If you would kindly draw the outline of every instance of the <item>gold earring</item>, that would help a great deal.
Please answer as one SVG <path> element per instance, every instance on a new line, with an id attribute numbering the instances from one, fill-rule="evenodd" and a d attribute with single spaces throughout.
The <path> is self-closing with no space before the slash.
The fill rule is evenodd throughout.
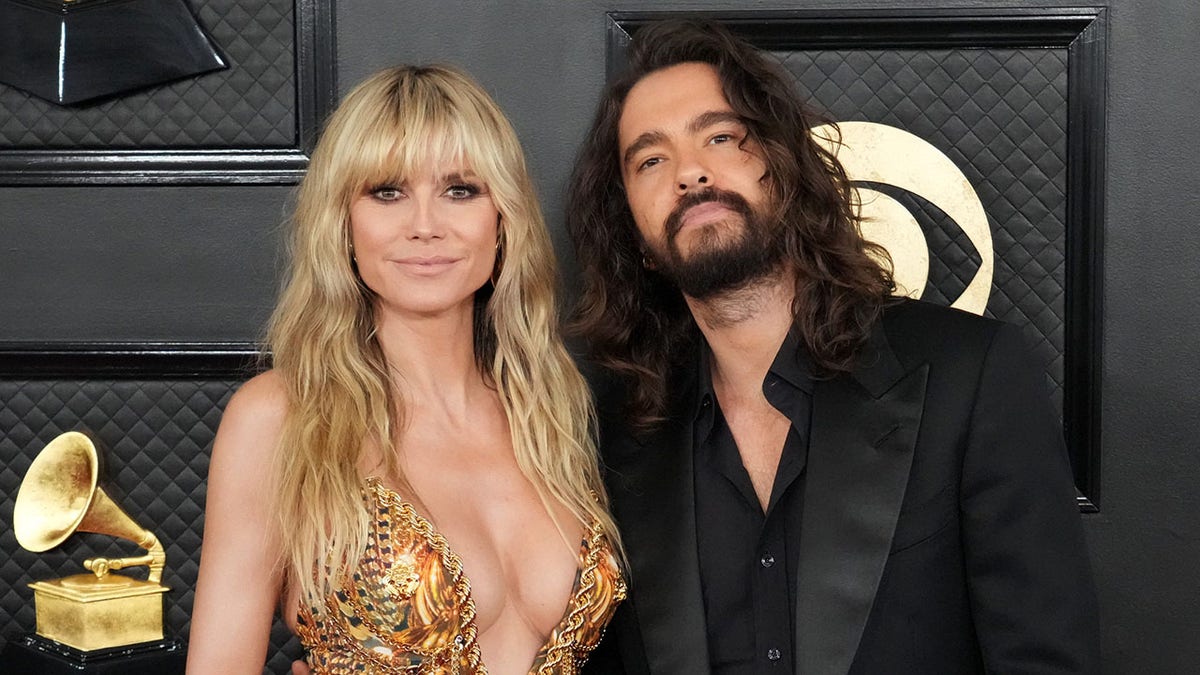
<path id="1" fill-rule="evenodd" d="M 490 279 L 494 288 L 496 285 L 498 280 L 503 266 L 503 240 L 502 235 L 498 236 L 495 248 L 494 266 Z"/>

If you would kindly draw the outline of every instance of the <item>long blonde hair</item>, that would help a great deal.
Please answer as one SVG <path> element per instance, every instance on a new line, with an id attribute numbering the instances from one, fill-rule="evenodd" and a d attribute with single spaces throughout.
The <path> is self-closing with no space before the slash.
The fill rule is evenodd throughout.
<path id="1" fill-rule="evenodd" d="M 285 577 L 312 606 L 347 577 L 364 551 L 368 524 L 358 466 L 365 443 L 377 444 L 385 459 L 385 471 L 405 485 L 394 440 L 403 422 L 403 397 L 393 391 L 386 361 L 375 336 L 374 297 L 357 276 L 351 262 L 349 210 L 351 203 L 371 187 L 410 177 L 429 162 L 462 160 L 486 183 L 501 217 L 501 252 L 494 281 L 476 293 L 475 356 L 481 372 L 495 386 L 507 416 L 517 463 L 546 505 L 560 504 L 584 525 L 596 518 L 618 551 L 620 543 L 601 483 L 593 438 L 594 412 L 586 384 L 562 343 L 558 327 L 553 250 L 515 132 L 495 103 L 471 77 L 446 66 L 395 67 L 375 74 L 352 90 L 329 120 L 298 193 L 292 228 L 290 275 L 270 324 L 267 340 L 287 392 L 288 410 L 276 455 L 274 494 Z"/>

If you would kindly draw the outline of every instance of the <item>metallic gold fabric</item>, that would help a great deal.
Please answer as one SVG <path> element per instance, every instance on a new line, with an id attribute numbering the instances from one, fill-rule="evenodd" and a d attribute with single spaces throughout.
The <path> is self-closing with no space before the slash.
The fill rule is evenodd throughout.
<path id="1" fill-rule="evenodd" d="M 474 604 L 461 562 L 442 536 L 401 497 L 371 477 L 363 490 L 366 506 L 373 514 L 366 550 L 350 582 L 326 598 L 325 607 L 300 608 L 298 632 L 315 674 L 372 673 L 438 674 L 447 673 L 482 674 L 487 672 L 480 658 Z M 617 605 L 625 598 L 626 588 L 608 543 L 595 522 L 581 545 L 580 562 L 572 595 L 562 618 L 532 664 L 530 674 L 575 674 L 599 640 Z"/>

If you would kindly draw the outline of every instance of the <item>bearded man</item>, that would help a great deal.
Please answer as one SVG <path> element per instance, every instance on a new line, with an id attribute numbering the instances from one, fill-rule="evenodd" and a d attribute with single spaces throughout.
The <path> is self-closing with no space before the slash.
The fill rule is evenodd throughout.
<path id="1" fill-rule="evenodd" d="M 1047 401 L 1044 376 L 1016 327 L 927 303 L 896 299 L 885 252 L 861 238 L 847 175 L 808 132 L 818 122 L 798 98 L 786 73 L 762 54 L 715 25 L 675 21 L 645 27 L 634 36 L 627 72 L 608 86 L 572 178 L 567 216 L 584 282 L 575 324 L 608 376 L 597 382 L 601 445 L 610 495 L 630 563 L 631 593 L 589 667 L 597 673 L 1075 673 L 1099 671 L 1095 597 L 1060 426 Z"/>

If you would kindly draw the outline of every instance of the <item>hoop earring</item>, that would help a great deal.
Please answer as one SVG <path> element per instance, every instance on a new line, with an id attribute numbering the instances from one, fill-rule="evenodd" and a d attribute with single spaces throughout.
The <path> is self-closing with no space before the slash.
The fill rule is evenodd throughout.
<path id="1" fill-rule="evenodd" d="M 502 271 L 504 251 L 503 242 L 503 236 L 501 232 L 498 236 L 495 249 L 494 267 L 490 278 L 491 284 L 495 287 Z"/>

